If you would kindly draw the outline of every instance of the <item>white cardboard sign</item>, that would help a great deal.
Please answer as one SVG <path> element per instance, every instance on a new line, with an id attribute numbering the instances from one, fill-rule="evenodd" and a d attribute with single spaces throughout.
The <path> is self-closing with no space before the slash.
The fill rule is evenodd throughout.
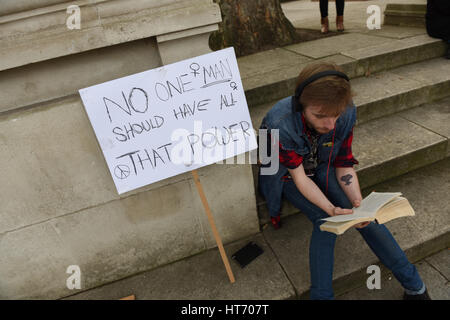
<path id="1" fill-rule="evenodd" d="M 79 90 L 80 95 L 119 194 L 189 171 L 256 149 L 257 145 L 233 47 L 225 49 L 100 84 Z"/>

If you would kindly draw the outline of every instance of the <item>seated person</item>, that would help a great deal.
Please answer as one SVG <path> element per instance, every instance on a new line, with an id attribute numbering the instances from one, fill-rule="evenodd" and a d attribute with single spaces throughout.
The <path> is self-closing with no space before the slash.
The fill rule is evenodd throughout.
<path id="1" fill-rule="evenodd" d="M 349 80 L 338 66 L 328 63 L 319 63 L 305 66 L 298 78 L 295 95 L 278 101 L 264 117 L 260 129 L 267 129 L 268 145 L 278 147 L 279 157 L 271 158 L 271 162 L 279 160 L 278 168 L 269 174 L 266 169 L 273 169 L 272 164 L 261 161 L 258 178 L 260 192 L 265 197 L 273 226 L 278 229 L 281 225 L 280 211 L 283 196 L 308 217 L 313 226 L 309 251 L 311 283 L 310 292 L 311 299 L 334 299 L 332 280 L 336 234 L 320 230 L 321 219 L 330 216 L 352 213 L 352 208 L 360 205 L 362 198 L 357 176 L 353 166 L 359 162 L 354 158 L 351 148 L 356 117 L 356 109 L 352 100 L 352 94 Z M 425 286 L 419 275 L 415 266 L 411 264 L 385 225 L 370 222 L 365 222 L 355 226 L 363 238 L 384 265 L 391 270 L 405 290 L 404 299 L 429 299 Z"/>

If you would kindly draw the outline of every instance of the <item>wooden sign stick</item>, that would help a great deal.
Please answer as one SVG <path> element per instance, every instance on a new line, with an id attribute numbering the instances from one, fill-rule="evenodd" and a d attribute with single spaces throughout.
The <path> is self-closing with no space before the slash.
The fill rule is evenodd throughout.
<path id="1" fill-rule="evenodd" d="M 198 175 L 197 170 L 193 170 L 192 173 L 197 189 L 204 207 L 215 238 L 217 244 L 224 264 L 230 281 L 232 283 L 236 282 L 233 274 L 227 257 L 220 237 L 216 228 L 213 217 L 206 198 L 201 184 Z"/>

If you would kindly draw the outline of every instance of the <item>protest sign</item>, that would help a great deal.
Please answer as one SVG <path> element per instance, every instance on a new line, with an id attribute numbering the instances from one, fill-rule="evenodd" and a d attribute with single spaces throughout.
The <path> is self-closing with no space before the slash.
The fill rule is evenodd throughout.
<path id="1" fill-rule="evenodd" d="M 257 144 L 248 109 L 233 47 L 225 49 L 100 84 L 79 90 L 80 95 L 111 174 L 118 193 L 121 194 L 181 173 L 191 171 L 229 278 L 231 283 L 235 280 L 219 235 L 196 169 L 256 149 Z"/>
<path id="2" fill-rule="evenodd" d="M 158 181 L 256 149 L 257 144 L 248 109 L 233 47 L 225 49 L 110 81 L 79 90 L 80 95 L 111 174 L 118 193 L 121 194 Z"/>

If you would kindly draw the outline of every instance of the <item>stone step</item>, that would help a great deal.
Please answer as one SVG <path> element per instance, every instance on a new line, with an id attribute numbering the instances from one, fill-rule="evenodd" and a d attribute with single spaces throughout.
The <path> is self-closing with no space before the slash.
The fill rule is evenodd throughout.
<path id="1" fill-rule="evenodd" d="M 185 259 L 114 282 L 68 296 L 64 299 L 78 300 L 83 299 L 117 299 L 134 294 L 137 300 L 155 299 L 291 299 L 307 297 L 310 284 L 308 250 L 311 228 L 310 223 L 304 215 L 296 215 L 285 219 L 282 229 L 276 230 L 270 227 L 255 235 L 226 245 L 225 250 L 229 257 L 249 241 L 253 241 L 263 248 L 264 253 L 242 269 L 232 259 L 230 263 L 237 282 L 231 284 L 228 279 L 217 248 L 202 253 Z M 397 219 L 386 224 L 412 263 L 450 246 L 450 206 L 447 194 L 450 187 L 450 162 L 446 159 L 373 187 L 378 191 L 400 191 L 408 198 L 415 210 L 416 216 Z M 335 252 L 334 283 L 335 295 L 338 296 L 355 288 L 365 285 L 368 276 L 366 272 L 367 266 L 377 264 L 382 268 L 382 276 L 387 273 L 354 228 L 338 237 Z M 372 189 L 362 191 L 367 194 Z"/>
<path id="2" fill-rule="evenodd" d="M 439 252 L 431 255 L 420 261 L 415 263 L 418 271 L 422 279 L 426 284 L 428 293 L 432 300 L 450 300 L 450 251 L 448 247 Z M 390 272 L 383 272 L 380 283 L 380 289 L 368 289 L 366 283 L 361 283 L 361 287 L 339 295 L 336 299 L 341 300 L 401 300 L 403 297 L 403 290 L 400 284 Z"/>
<path id="3" fill-rule="evenodd" d="M 303 67 L 308 64 L 322 61 L 333 62 L 342 67 L 351 79 L 409 64 L 443 56 L 446 49 L 443 41 L 429 37 L 423 29 L 410 27 L 409 32 L 413 29 L 419 34 L 398 39 L 390 37 L 391 33 L 396 34 L 397 29 L 387 32 L 383 30 L 376 30 L 371 33 L 351 33 L 324 38 L 270 50 L 239 58 L 238 63 L 245 91 L 248 104 L 250 108 L 278 99 L 291 94 L 295 87 L 296 78 Z M 403 31 L 400 26 L 398 32 Z"/>
<path id="4" fill-rule="evenodd" d="M 353 153 L 359 162 L 355 167 L 362 188 L 366 188 L 448 157 L 450 153 L 449 139 L 450 131 L 448 124 L 450 120 L 450 97 L 434 103 L 430 103 L 358 125 L 354 128 Z M 261 224 L 268 223 L 269 216 L 264 199 L 256 191 L 258 212 Z M 282 209 L 282 216 L 287 216 L 299 211 L 285 200 Z M 257 190 L 257 166 L 253 164 L 255 190 Z"/>
<path id="5" fill-rule="evenodd" d="M 367 76 L 351 79 L 351 86 L 356 95 L 353 99 L 357 109 L 357 124 L 361 124 L 368 121 L 388 115 L 426 103 L 441 99 L 450 95 L 450 60 L 439 57 L 439 58 L 432 59 L 396 68 Z M 271 101 L 260 105 L 250 108 L 250 112 L 254 128 L 259 128 L 263 118 L 276 101 Z M 291 92 L 285 96 L 292 95 Z"/>
<path id="6" fill-rule="evenodd" d="M 388 3 L 384 12 L 384 24 L 387 25 L 408 26 L 421 27 L 425 27 L 426 4 L 402 4 Z"/>
<path id="7" fill-rule="evenodd" d="M 237 59 L 248 103 L 251 108 L 288 95 L 293 91 L 297 75 L 306 64 L 316 61 L 332 61 L 342 66 L 349 76 L 353 78 L 391 68 L 444 55 L 446 46 L 441 40 L 428 37 L 421 28 L 388 27 L 368 33 L 351 33 L 298 44 L 266 51 Z M 78 96 L 78 89 L 145 70 L 157 67 L 159 62 L 158 44 L 151 39 L 147 38 L 98 49 L 56 57 L 47 57 L 22 67 L 14 68 L 5 60 L 7 70 L 0 71 L 0 84 L 5 90 L 0 91 L 0 98 L 3 102 L 0 106 L 0 113 L 20 108 L 32 106 L 72 95 Z M 21 59 L 19 54 L 16 55 L 7 50 L 3 53 L 11 59 Z M 87 71 L 92 69 L 99 70 L 93 75 Z M 36 58 L 36 54 L 26 56 Z M 48 54 L 47 50 L 42 54 Z M 127 53 L 124 57 L 123 52 Z"/>

